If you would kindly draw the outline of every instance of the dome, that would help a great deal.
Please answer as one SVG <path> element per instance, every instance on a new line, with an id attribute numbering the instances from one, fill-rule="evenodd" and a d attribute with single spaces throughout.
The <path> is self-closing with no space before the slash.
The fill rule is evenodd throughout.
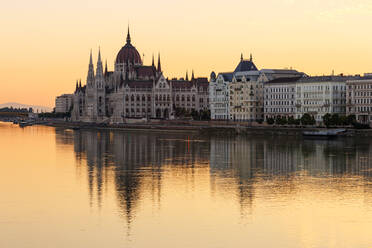
<path id="1" fill-rule="evenodd" d="M 129 32 L 129 29 L 128 31 L 127 38 L 127 42 L 125 46 L 123 46 L 117 55 L 116 59 L 116 63 L 125 63 L 128 61 L 134 64 L 142 64 L 141 56 L 140 55 L 136 48 L 131 44 L 131 40 Z"/>

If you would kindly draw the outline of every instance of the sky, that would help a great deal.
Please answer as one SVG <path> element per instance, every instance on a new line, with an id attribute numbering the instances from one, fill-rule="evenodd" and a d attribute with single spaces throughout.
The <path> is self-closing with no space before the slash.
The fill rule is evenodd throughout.
<path id="1" fill-rule="evenodd" d="M 111 0 L 102 1 L 94 0 L 86 1 L 66 0 L 62 1 L 42 0 L 3 1 L 0 10 L 0 103 L 11 102 L 49 106 L 54 107 L 55 96 L 74 91 L 76 79 L 81 79 L 85 85 L 88 66 L 90 49 L 92 49 L 96 64 L 98 49 L 100 46 L 103 59 L 108 61 L 109 70 L 113 70 L 115 57 L 125 42 L 127 28 L 130 24 L 132 42 L 144 58 L 144 64 L 151 64 L 152 54 L 161 54 L 162 68 L 166 77 L 184 77 L 186 71 L 194 70 L 196 76 L 209 77 L 211 71 L 224 72 L 233 70 L 239 61 L 241 52 L 247 59 L 252 52 L 254 62 L 259 69 L 274 69 L 293 68 L 311 75 L 324 75 L 333 73 L 360 74 L 372 71 L 372 33 L 369 28 L 372 21 L 372 1 L 368 0 L 232 0 L 228 1 L 216 0 L 171 0 L 143 1 Z"/>

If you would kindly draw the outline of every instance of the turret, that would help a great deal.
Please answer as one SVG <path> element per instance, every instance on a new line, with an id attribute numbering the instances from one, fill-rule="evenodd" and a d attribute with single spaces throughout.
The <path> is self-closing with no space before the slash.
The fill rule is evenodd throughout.
<path id="1" fill-rule="evenodd" d="M 100 48 L 99 47 L 98 58 L 97 64 L 96 75 L 98 77 L 103 77 L 103 68 L 101 58 Z"/>
<path id="2" fill-rule="evenodd" d="M 157 69 L 160 74 L 162 72 L 161 69 L 160 54 L 159 52 L 158 57 L 158 65 Z"/>
<path id="3" fill-rule="evenodd" d="M 90 60 L 88 68 L 87 83 L 87 85 L 91 85 L 94 81 L 94 69 L 92 57 L 92 49 L 90 52 Z"/>

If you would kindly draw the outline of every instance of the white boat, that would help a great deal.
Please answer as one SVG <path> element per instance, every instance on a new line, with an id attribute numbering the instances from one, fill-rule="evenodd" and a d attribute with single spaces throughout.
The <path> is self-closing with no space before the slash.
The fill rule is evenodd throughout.
<path id="1" fill-rule="evenodd" d="M 341 133 L 345 132 L 347 130 L 343 129 L 326 129 L 328 130 L 310 131 L 305 131 L 303 132 L 303 136 L 308 137 L 322 137 L 326 138 L 335 137 Z"/>

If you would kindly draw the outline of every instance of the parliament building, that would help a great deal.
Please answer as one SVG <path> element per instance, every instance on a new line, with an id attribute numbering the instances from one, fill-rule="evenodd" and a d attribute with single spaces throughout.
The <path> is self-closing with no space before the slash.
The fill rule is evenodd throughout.
<path id="1" fill-rule="evenodd" d="M 159 55 L 156 67 L 153 56 L 151 65 L 144 65 L 140 54 L 132 44 L 129 29 L 128 30 L 126 44 L 121 48 L 116 57 L 114 71 L 109 71 L 106 64 L 104 69 L 103 66 L 100 50 L 95 70 L 93 64 L 92 51 L 90 54 L 86 85 L 82 86 L 81 81 L 76 83 L 76 89 L 73 95 L 73 108 L 71 114 L 71 120 L 78 122 L 111 123 L 124 123 L 131 119 L 172 119 L 176 118 L 176 113 L 175 109 L 181 108 L 187 111 L 195 111 L 208 110 L 209 103 L 208 100 L 208 78 L 194 78 L 194 73 L 189 81 L 189 78 L 173 79 L 169 79 L 164 77 L 161 67 L 160 54 Z"/>

